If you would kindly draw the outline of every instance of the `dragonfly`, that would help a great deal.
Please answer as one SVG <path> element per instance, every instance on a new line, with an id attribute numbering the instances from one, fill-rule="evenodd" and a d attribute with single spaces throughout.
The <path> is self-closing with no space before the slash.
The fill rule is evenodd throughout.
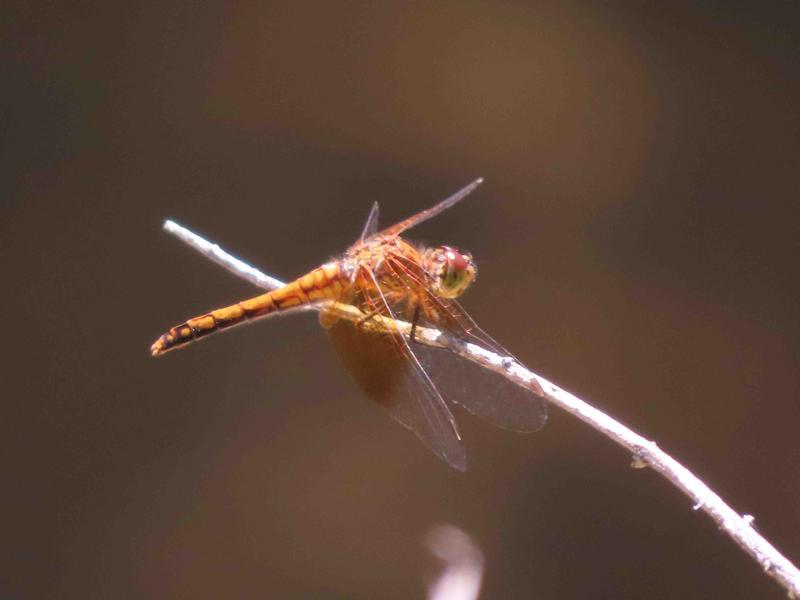
<path id="1" fill-rule="evenodd" d="M 327 331 L 339 358 L 366 395 L 412 432 L 437 456 L 456 469 L 465 471 L 467 464 L 462 438 L 448 403 L 455 404 L 501 428 L 524 432 L 538 431 L 548 420 L 544 392 L 535 380 L 526 388 L 520 387 L 492 371 L 479 366 L 446 349 L 423 344 L 416 335 L 420 328 L 435 329 L 461 342 L 475 344 L 504 358 L 514 356 L 476 325 L 457 300 L 475 281 L 478 270 L 471 255 L 446 244 L 428 248 L 408 241 L 401 234 L 459 203 L 484 181 L 479 178 L 441 202 L 387 228 L 378 228 L 379 206 L 375 201 L 358 240 L 338 258 L 323 264 L 282 287 L 196 317 L 169 329 L 151 345 L 151 354 L 156 357 L 217 332 L 273 316 L 310 308 L 320 309 L 320 322 Z M 343 305 L 357 309 L 358 319 L 345 317 L 333 307 Z"/>

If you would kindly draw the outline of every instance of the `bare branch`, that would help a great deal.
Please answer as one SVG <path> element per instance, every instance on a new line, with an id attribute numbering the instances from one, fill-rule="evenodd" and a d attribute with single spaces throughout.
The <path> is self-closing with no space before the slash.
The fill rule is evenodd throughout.
<path id="1" fill-rule="evenodd" d="M 170 233 L 205 256 L 229 271 L 258 287 L 268 290 L 276 289 L 284 285 L 281 281 L 263 273 L 237 258 L 221 249 L 217 244 L 213 244 L 195 233 L 171 220 L 166 220 L 163 225 L 164 230 Z"/>
<path id="2" fill-rule="evenodd" d="M 544 391 L 547 401 L 573 415 L 631 452 L 633 457 L 632 466 L 639 468 L 649 466 L 663 476 L 692 500 L 693 508 L 704 512 L 772 577 L 784 587 L 791 598 L 800 598 L 800 571 L 769 542 L 752 527 L 753 516 L 738 514 L 701 480 L 685 467 L 658 447 L 655 442 L 648 440 L 584 401 L 531 371 L 512 357 L 500 356 L 477 345 L 454 339 L 435 329 L 417 327 L 415 341 L 438 347 L 444 347 L 466 359 L 498 373 L 522 387 L 535 390 L 537 381 Z M 283 286 L 282 282 L 259 271 L 185 228 L 169 220 L 164 223 L 165 229 L 218 264 L 262 289 L 271 290 Z M 352 306 L 338 304 L 325 306 L 347 318 L 358 319 L 364 315 Z M 410 332 L 410 324 L 400 322 L 401 330 L 407 336 Z M 370 319 L 374 327 L 381 327 L 379 319 Z"/>

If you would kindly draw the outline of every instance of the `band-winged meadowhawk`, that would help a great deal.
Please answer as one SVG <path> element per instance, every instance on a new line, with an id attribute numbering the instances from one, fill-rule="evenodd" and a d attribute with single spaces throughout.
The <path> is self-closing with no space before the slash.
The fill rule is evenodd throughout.
<path id="1" fill-rule="evenodd" d="M 405 231 L 457 204 L 483 182 L 480 178 L 448 198 L 386 229 L 378 230 L 378 203 L 374 204 L 358 241 L 336 260 L 324 264 L 278 289 L 199 316 L 167 330 L 150 348 L 154 357 L 215 332 L 251 321 L 313 305 L 321 310 L 320 321 L 329 333 L 339 357 L 368 396 L 386 409 L 395 419 L 414 432 L 427 447 L 452 466 L 460 470 L 466 469 L 466 458 L 457 425 L 444 397 L 498 426 L 519 431 L 536 431 L 545 424 L 547 413 L 542 391 L 534 381 L 531 388 L 521 388 L 493 372 L 479 367 L 445 349 L 429 347 L 414 338 L 418 327 L 435 328 L 458 340 L 475 344 L 502 356 L 512 355 L 476 325 L 456 300 L 474 282 L 477 272 L 472 256 L 447 245 L 426 249 L 400 237 Z M 328 308 L 335 302 L 357 308 L 361 319 L 351 320 Z M 400 331 L 402 322 L 411 324 L 410 333 Z M 381 328 L 367 326 L 373 320 L 380 320 Z"/>

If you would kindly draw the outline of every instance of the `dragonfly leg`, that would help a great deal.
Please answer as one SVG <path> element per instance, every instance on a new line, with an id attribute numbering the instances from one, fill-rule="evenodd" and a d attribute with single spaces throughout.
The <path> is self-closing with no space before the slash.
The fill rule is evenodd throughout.
<path id="1" fill-rule="evenodd" d="M 410 333 L 409 337 L 411 342 L 415 342 L 415 334 L 420 312 L 420 308 L 419 304 L 417 304 L 414 311 L 411 327 Z"/>
<path id="2" fill-rule="evenodd" d="M 379 307 L 357 321 L 357 326 L 362 326 L 376 316 L 380 314 L 381 311 Z"/>

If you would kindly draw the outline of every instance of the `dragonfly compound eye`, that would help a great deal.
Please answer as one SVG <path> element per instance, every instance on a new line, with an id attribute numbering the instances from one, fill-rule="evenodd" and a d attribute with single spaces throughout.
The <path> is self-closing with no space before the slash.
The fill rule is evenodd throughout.
<path id="1" fill-rule="evenodd" d="M 440 295 L 447 298 L 454 298 L 461 295 L 469 286 L 475 278 L 476 270 L 470 254 L 464 254 L 453 248 L 446 246 L 442 246 L 433 251 L 433 260 L 437 267 L 438 287 Z"/>

